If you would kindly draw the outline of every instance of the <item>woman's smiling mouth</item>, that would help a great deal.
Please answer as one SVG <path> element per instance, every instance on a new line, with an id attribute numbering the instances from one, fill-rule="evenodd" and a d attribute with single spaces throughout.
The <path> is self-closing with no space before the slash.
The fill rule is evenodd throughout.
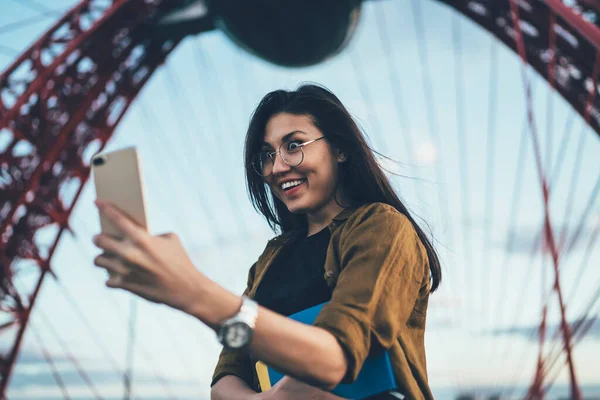
<path id="1" fill-rule="evenodd" d="M 278 185 L 282 193 L 286 197 L 290 197 L 294 195 L 302 189 L 307 181 L 306 179 L 296 179 L 294 180 L 288 180 Z"/>

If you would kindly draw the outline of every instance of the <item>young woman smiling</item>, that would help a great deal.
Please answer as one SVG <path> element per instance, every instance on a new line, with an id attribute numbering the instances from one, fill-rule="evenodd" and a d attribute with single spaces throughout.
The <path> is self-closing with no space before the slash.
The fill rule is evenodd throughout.
<path id="1" fill-rule="evenodd" d="M 209 279 L 195 268 L 175 235 L 150 236 L 111 204 L 98 203 L 100 211 L 120 227 L 127 238 L 121 242 L 99 234 L 94 240 L 97 246 L 119 257 L 97 256 L 95 264 L 110 271 L 108 286 L 127 290 L 155 302 L 163 303 L 192 315 L 215 330 L 224 347 L 213 375 L 211 399 L 338 399 L 327 391 L 339 384 L 354 381 L 371 349 L 382 348 L 389 352 L 396 379 L 408 399 L 432 399 L 427 376 L 424 336 L 429 295 L 437 288 L 441 280 L 440 264 L 433 246 L 395 193 L 353 119 L 336 96 L 318 85 L 303 85 L 295 91 L 274 91 L 264 97 L 251 118 L 245 144 L 245 160 L 247 184 L 252 203 L 278 235 L 268 242 L 262 254 L 249 270 L 247 287 L 242 296 L 235 295 Z M 260 393 L 254 365 L 258 359 L 288 375 L 270 390 Z M 284 316 L 327 302 L 312 326 L 296 322 Z"/>

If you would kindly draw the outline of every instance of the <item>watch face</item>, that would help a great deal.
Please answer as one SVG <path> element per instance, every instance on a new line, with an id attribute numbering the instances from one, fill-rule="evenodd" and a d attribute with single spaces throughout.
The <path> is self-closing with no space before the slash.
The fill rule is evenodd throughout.
<path id="1" fill-rule="evenodd" d="M 225 337 L 225 341 L 229 347 L 234 348 L 240 348 L 245 346 L 249 342 L 250 330 L 249 326 L 242 322 L 237 322 L 228 327 Z"/>

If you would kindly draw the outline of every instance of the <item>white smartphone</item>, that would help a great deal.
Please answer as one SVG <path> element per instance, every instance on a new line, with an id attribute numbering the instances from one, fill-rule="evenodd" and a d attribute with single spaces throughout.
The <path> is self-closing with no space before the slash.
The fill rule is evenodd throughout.
<path id="1" fill-rule="evenodd" d="M 120 150 L 98 154 L 92 158 L 92 167 L 97 199 L 111 203 L 123 211 L 144 229 L 148 230 L 148 223 L 146 215 L 146 206 L 143 181 L 141 171 L 141 160 L 135 147 L 129 147 Z M 100 214 L 101 233 L 118 238 L 123 238 L 122 232 L 103 216 Z"/>

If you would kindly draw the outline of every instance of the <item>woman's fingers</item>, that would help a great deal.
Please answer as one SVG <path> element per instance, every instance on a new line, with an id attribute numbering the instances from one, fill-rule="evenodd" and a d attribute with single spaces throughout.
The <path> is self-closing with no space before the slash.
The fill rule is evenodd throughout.
<path id="1" fill-rule="evenodd" d="M 144 251 L 127 239 L 122 240 L 118 240 L 107 235 L 100 234 L 94 237 L 93 241 L 95 245 L 103 250 L 107 253 L 113 254 L 130 263 L 137 264 L 142 264 L 146 258 Z"/>
<path id="2" fill-rule="evenodd" d="M 94 260 L 94 264 L 106 270 L 109 274 L 109 278 L 106 283 L 107 286 L 113 288 L 120 288 L 137 293 L 142 288 L 148 287 L 151 283 L 149 277 L 140 270 L 138 266 L 128 263 L 119 258 L 114 256 L 100 255 Z"/>
<path id="3" fill-rule="evenodd" d="M 123 282 L 123 276 L 119 274 L 114 274 L 116 275 L 111 275 L 107 281 L 106 282 L 106 286 L 112 288 L 122 288 Z"/>
<path id="4" fill-rule="evenodd" d="M 123 245 L 122 241 L 103 234 L 98 235 L 94 236 L 93 241 L 94 244 L 106 252 L 112 254 L 118 254 L 121 250 Z"/>
<path id="5" fill-rule="evenodd" d="M 115 276 L 123 276 L 128 274 L 129 270 L 124 264 L 118 257 L 110 256 L 104 254 L 97 256 L 94 260 L 94 264 L 99 267 L 104 268 L 110 274 L 111 278 Z"/>
<path id="6" fill-rule="evenodd" d="M 99 235 L 94 238 L 94 244 L 107 253 L 114 254 L 118 261 L 107 260 L 104 256 L 97 260 L 96 264 L 106 268 L 111 275 L 106 283 L 107 287 L 118 288 L 129 291 L 150 301 L 165 304 L 180 310 L 188 310 L 191 303 L 196 301 L 194 296 L 198 288 L 208 281 L 206 277 L 196 269 L 177 235 L 169 233 L 158 236 L 152 236 L 143 229 L 137 226 L 125 216 L 107 206 L 102 206 L 103 211 L 123 232 L 125 240 L 121 241 L 107 235 Z"/>
<path id="7" fill-rule="evenodd" d="M 126 214 L 115 206 L 97 199 L 96 204 L 102 214 L 106 216 L 125 236 L 129 238 L 135 243 L 142 244 L 146 242 L 149 237 L 149 234 Z"/>

